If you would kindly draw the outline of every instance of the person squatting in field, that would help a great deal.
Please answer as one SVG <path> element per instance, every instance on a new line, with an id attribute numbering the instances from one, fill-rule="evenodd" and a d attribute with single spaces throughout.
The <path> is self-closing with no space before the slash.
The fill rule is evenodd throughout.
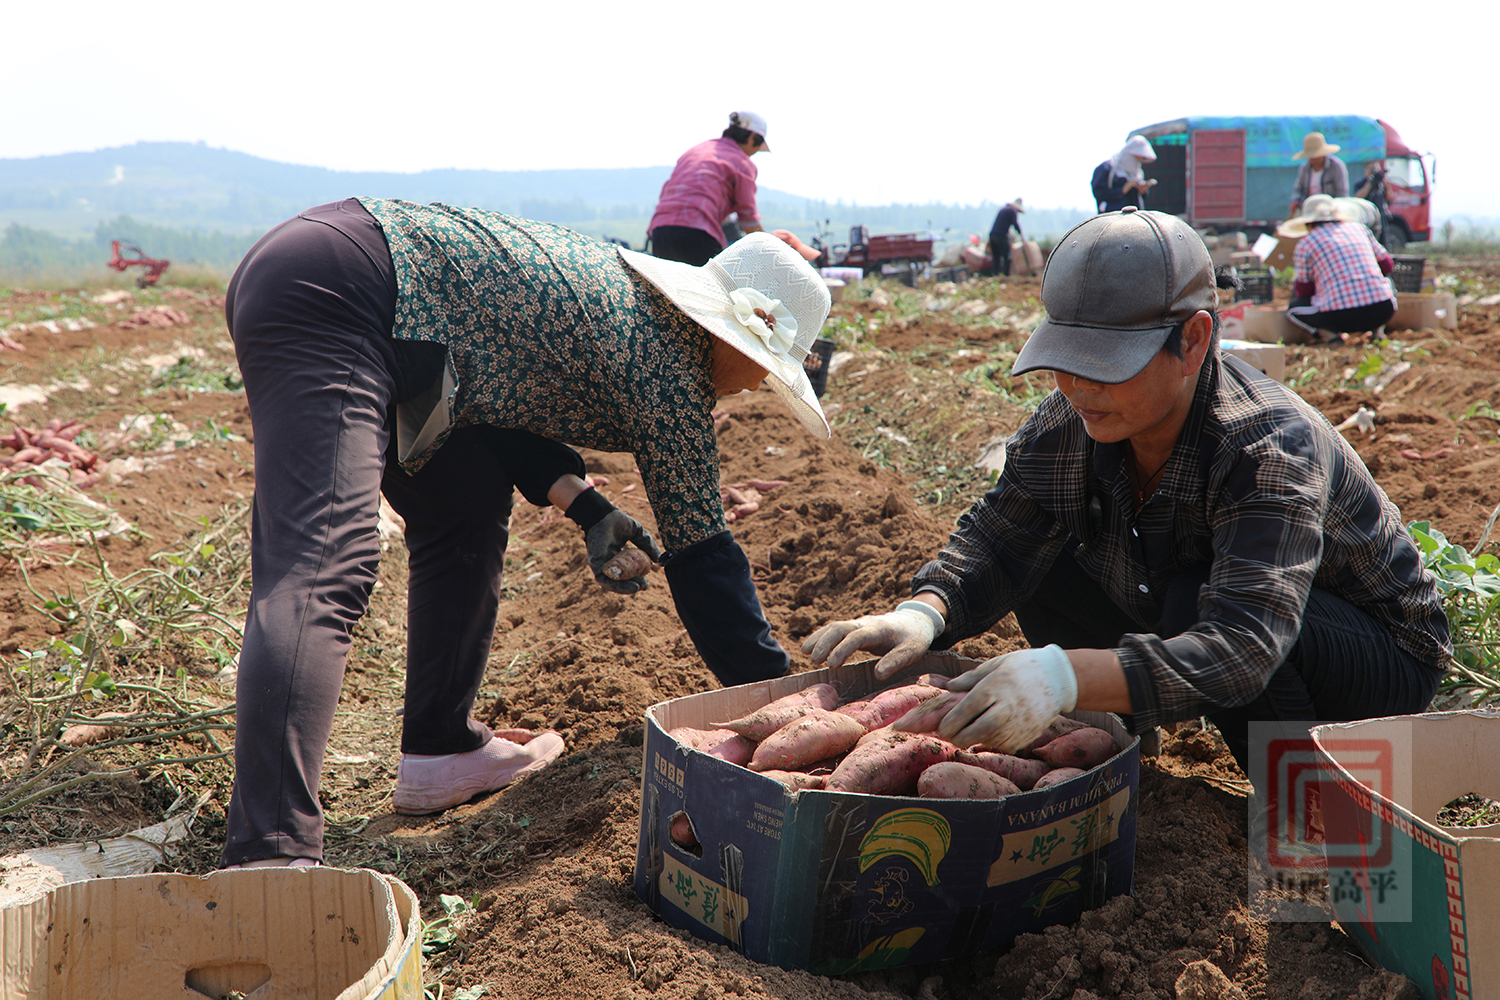
<path id="1" fill-rule="evenodd" d="M 1041 289 L 1046 316 L 1019 353 L 1012 372 L 1052 371 L 1056 388 L 1009 440 L 998 483 L 966 512 L 944 549 L 913 579 L 913 598 L 890 613 L 831 623 L 809 635 L 802 648 L 816 661 L 838 666 L 858 649 L 883 654 L 876 675 L 887 676 L 926 653 L 983 632 L 1012 610 L 1030 647 L 991 659 L 948 685 L 968 693 L 939 723 L 939 733 L 956 744 L 1011 751 L 1029 744 L 1057 714 L 1077 709 L 1122 713 L 1135 733 L 1168 722 L 1208 716 L 1246 769 L 1251 722 L 1276 722 L 1304 737 L 1311 720 L 1340 721 L 1418 712 L 1428 706 L 1451 655 L 1449 626 L 1432 577 L 1396 509 L 1342 435 L 1293 391 L 1219 350 L 1215 271 L 1201 238 L 1177 217 L 1129 208 L 1095 217 L 1070 230 L 1048 259 Z"/>
<path id="2" fill-rule="evenodd" d="M 405 521 L 409 554 L 407 682 L 395 809 L 413 815 L 440 811 L 543 765 L 564 749 L 559 734 L 495 733 L 470 715 L 487 663 L 498 609 L 513 487 L 535 504 L 554 503 L 585 530 L 590 567 L 607 588 L 633 592 L 645 579 L 611 581 L 601 567 L 631 543 L 662 562 L 678 613 L 705 663 L 726 686 L 782 675 L 790 660 L 769 632 L 745 556 L 725 526 L 713 410 L 718 397 L 769 383 L 811 433 L 827 439 L 830 430 L 801 364 L 830 309 L 828 288 L 798 252 L 771 234 L 751 234 L 700 268 L 639 254 L 550 225 L 479 210 L 362 197 L 311 209 L 275 228 L 248 253 L 227 289 L 226 316 L 243 376 L 255 435 L 256 487 L 252 527 L 252 595 L 239 668 L 235 779 L 223 865 L 313 863 L 322 858 L 324 826 L 317 791 L 354 625 L 365 611 L 380 559 L 376 524 L 381 491 Z M 585 483 L 580 456 L 556 441 L 635 455 L 665 548 Z"/>

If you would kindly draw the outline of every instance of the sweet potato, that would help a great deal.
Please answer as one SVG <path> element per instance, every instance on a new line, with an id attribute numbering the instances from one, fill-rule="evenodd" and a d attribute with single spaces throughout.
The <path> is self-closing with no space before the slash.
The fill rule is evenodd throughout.
<path id="1" fill-rule="evenodd" d="M 678 727 L 668 731 L 667 735 L 674 739 L 678 742 L 696 749 L 702 750 L 731 736 L 736 735 L 735 731 L 726 729 L 704 730 L 695 729 L 688 727 Z"/>
<path id="2" fill-rule="evenodd" d="M 857 718 L 862 713 L 868 710 L 871 703 L 868 699 L 862 699 L 839 705 L 834 711 Z"/>
<path id="3" fill-rule="evenodd" d="M 764 776 L 780 782 L 790 790 L 795 791 L 807 789 L 823 789 L 826 776 L 797 771 L 791 771 L 771 769 L 759 772 Z"/>
<path id="4" fill-rule="evenodd" d="M 1083 769 L 1072 767 L 1060 767 L 1049 771 L 1036 781 L 1032 789 L 1034 791 L 1043 789 L 1086 773 Z"/>
<path id="5" fill-rule="evenodd" d="M 839 697 L 836 689 L 830 684 L 814 684 L 809 687 L 774 701 L 753 713 L 727 722 L 712 724 L 718 727 L 732 730 L 752 740 L 760 741 L 805 714 L 811 709 L 832 710 L 839 704 Z"/>
<path id="6" fill-rule="evenodd" d="M 827 779 L 824 786 L 826 790 L 872 794 L 910 794 L 916 790 L 918 778 L 922 771 L 933 764 L 953 759 L 958 748 L 934 736 L 911 733 L 891 732 L 877 739 L 873 739 L 856 746 Z"/>
<path id="7" fill-rule="evenodd" d="M 958 752 L 955 761 L 981 767 L 1012 782 L 1022 790 L 1030 790 L 1039 778 L 1050 769 L 1050 765 L 1043 760 L 1022 758 L 1007 754 L 978 750 Z"/>
<path id="8" fill-rule="evenodd" d="M 1084 727 L 1059 737 L 1046 744 L 1035 751 L 1039 758 L 1056 767 L 1069 766 L 1087 770 L 1112 757 L 1119 749 L 1112 735 L 1105 731 L 1094 727 Z"/>
<path id="9" fill-rule="evenodd" d="M 686 813 L 679 812 L 669 819 L 669 837 L 673 843 L 687 850 L 692 850 L 700 845 L 689 818 Z"/>
<path id="10" fill-rule="evenodd" d="M 1057 716 L 1040 735 L 1025 748 L 1018 751 L 1018 755 L 1025 757 L 1035 756 L 1037 750 L 1054 740 L 1075 730 L 1087 727 L 1087 723 L 1061 716 Z"/>
<path id="11" fill-rule="evenodd" d="M 894 721 L 891 726 L 899 731 L 918 733 L 935 733 L 946 714 L 966 696 L 967 692 L 938 690 L 937 695 L 926 700 Z"/>
<path id="12" fill-rule="evenodd" d="M 748 766 L 754 754 L 757 744 L 748 738 L 722 729 L 724 739 L 709 739 L 701 749 L 704 753 L 743 767 Z"/>
<path id="13" fill-rule="evenodd" d="M 678 727 L 668 730 L 667 735 L 679 743 L 696 749 L 700 746 L 704 737 L 708 735 L 708 731 L 695 729 L 688 727 Z"/>
<path id="14" fill-rule="evenodd" d="M 878 729 L 902 717 L 927 702 L 943 694 L 944 689 L 924 684 L 912 684 L 885 690 L 872 695 L 864 708 L 845 712 L 860 721 L 867 730 Z"/>
<path id="15" fill-rule="evenodd" d="M 1015 783 L 991 771 L 979 766 L 952 761 L 936 763 L 925 769 L 920 775 L 918 781 L 918 795 L 924 798 L 960 799 L 997 799 L 1022 791 Z"/>
<path id="16" fill-rule="evenodd" d="M 612 580 L 633 579 L 644 575 L 654 566 L 650 556 L 642 550 L 634 548 L 628 548 L 623 550 L 604 564 L 602 571 L 605 576 Z"/>
<path id="17" fill-rule="evenodd" d="M 807 714 L 768 736 L 757 746 L 749 764 L 751 770 L 793 770 L 842 753 L 851 748 L 867 731 L 856 719 L 830 711 L 812 708 Z"/>

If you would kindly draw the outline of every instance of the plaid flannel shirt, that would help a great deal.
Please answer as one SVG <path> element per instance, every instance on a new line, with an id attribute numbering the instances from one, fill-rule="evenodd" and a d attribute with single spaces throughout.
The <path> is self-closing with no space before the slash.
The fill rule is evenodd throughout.
<path id="1" fill-rule="evenodd" d="M 1202 372 L 1190 414 L 1156 491 L 1137 514 L 1125 468 L 1125 445 L 1094 442 L 1061 392 L 1052 393 L 1007 443 L 1006 463 L 998 483 L 963 516 L 945 548 L 914 579 L 913 592 L 934 591 L 948 604 L 948 628 L 935 646 L 944 647 L 989 628 L 1033 591 L 1070 538 L 1079 540 L 1074 559 L 1141 628 L 1122 637 L 1118 648 L 1138 729 L 1247 703 L 1258 696 L 1297 640 L 1310 587 L 1317 586 L 1363 609 L 1389 630 L 1398 646 L 1423 662 L 1442 667 L 1451 656 L 1448 623 L 1432 579 L 1394 507 L 1348 443 L 1312 408 L 1289 390 L 1234 359 L 1214 352 Z M 1166 640 L 1152 633 L 1166 586 L 1183 568 L 1210 563 L 1209 583 L 1199 593 L 1199 622 L 1181 635 Z"/>
<path id="2" fill-rule="evenodd" d="M 1314 289 L 1310 304 L 1320 312 L 1348 309 L 1396 299 L 1391 284 L 1382 272 L 1382 262 L 1389 268 L 1392 259 L 1366 226 L 1352 222 L 1326 222 L 1312 226 L 1307 235 L 1297 242 L 1294 252 L 1294 284 L 1310 283 Z"/>

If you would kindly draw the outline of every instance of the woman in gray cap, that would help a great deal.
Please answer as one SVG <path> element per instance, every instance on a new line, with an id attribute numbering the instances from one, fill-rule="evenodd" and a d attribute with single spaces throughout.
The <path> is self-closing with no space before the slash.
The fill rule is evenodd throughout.
<path id="1" fill-rule="evenodd" d="M 252 593 L 238 675 L 236 770 L 223 863 L 315 863 L 323 854 L 323 818 L 316 790 L 349 648 L 349 631 L 365 610 L 380 560 L 376 525 L 382 492 L 406 521 L 409 558 L 406 699 L 394 807 L 413 815 L 438 811 L 505 784 L 562 752 L 560 736 L 494 733 L 470 715 L 487 664 L 500 595 L 513 486 L 538 503 L 553 503 L 584 528 L 594 573 L 631 542 L 662 562 L 679 616 L 706 664 L 726 686 L 781 675 L 790 664 L 763 617 L 746 558 L 725 526 L 713 411 L 717 397 L 768 382 L 810 432 L 827 439 L 830 430 L 801 364 L 829 311 L 828 287 L 797 251 L 770 234 L 753 234 L 699 268 L 631 252 L 546 224 L 478 210 L 363 197 L 312 209 L 275 228 L 248 253 L 227 289 L 226 314 L 246 388 L 255 435 L 256 491 L 252 530 Z M 582 481 L 582 464 L 555 440 L 635 456 L 666 550 Z"/>
<path id="2" fill-rule="evenodd" d="M 994 658 L 949 684 L 968 693 L 941 721 L 940 734 L 956 743 L 1012 751 L 1028 745 L 1057 714 L 1077 708 L 1126 714 L 1137 733 L 1164 722 L 1209 716 L 1243 767 L 1248 767 L 1248 724 L 1265 720 L 1302 725 L 1421 711 L 1429 703 L 1451 653 L 1448 624 L 1433 581 L 1398 513 L 1347 441 L 1295 393 L 1217 349 L 1216 276 L 1202 240 L 1175 216 L 1129 209 L 1087 220 L 1065 236 L 1049 258 L 1041 292 L 1047 315 L 1016 358 L 1015 374 L 1050 369 L 1058 387 L 1007 442 L 1005 466 L 996 485 L 963 516 L 944 550 L 915 577 L 912 597 L 893 612 L 825 625 L 802 645 L 815 661 L 839 666 L 857 649 L 881 653 L 876 675 L 887 676 L 924 654 L 984 631 L 1013 610 L 1030 647 Z"/>

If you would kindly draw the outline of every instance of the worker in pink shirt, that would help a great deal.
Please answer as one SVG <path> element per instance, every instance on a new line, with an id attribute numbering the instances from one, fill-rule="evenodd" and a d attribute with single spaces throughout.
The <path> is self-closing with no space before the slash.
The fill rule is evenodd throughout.
<path id="1" fill-rule="evenodd" d="M 736 214 L 740 228 L 749 233 L 763 230 L 756 206 L 756 168 L 750 160 L 755 153 L 770 150 L 766 142 L 766 121 L 757 113 L 740 111 L 729 114 L 730 123 L 719 138 L 695 145 L 680 157 L 663 188 L 656 209 L 648 227 L 652 252 L 655 256 L 701 266 L 727 246 L 722 225 L 731 214 Z"/>

